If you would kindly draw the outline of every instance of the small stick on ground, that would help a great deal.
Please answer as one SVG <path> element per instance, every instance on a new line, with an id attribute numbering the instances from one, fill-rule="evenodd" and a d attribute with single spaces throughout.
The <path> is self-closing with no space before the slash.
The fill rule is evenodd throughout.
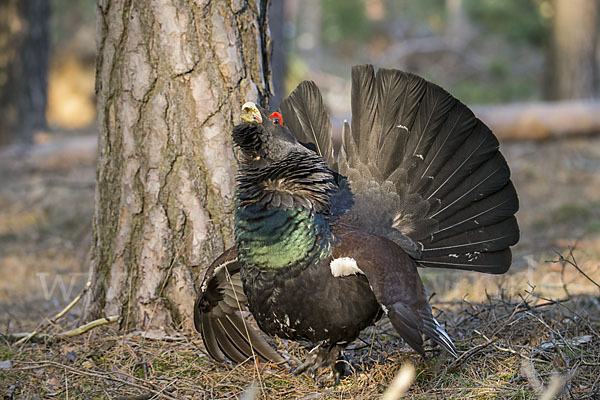
<path id="1" fill-rule="evenodd" d="M 551 260 L 546 262 L 555 263 L 564 263 L 572 266 L 587 279 L 598 288 L 600 289 L 600 285 L 596 282 L 589 276 L 579 267 L 577 262 L 573 253 L 573 248 L 569 247 L 569 259 L 565 258 L 561 253 L 555 250 L 556 254 L 559 256 L 559 260 Z"/>
<path id="2" fill-rule="evenodd" d="M 115 316 L 105 317 L 90 322 L 68 331 L 56 334 L 40 334 L 38 331 L 17 333 L 3 336 L 8 340 L 17 340 L 16 345 L 31 339 L 35 336 L 43 340 L 50 340 L 58 338 L 71 337 L 80 335 L 96 327 L 112 323 L 117 321 L 121 317 L 118 315 Z"/>
<path id="3" fill-rule="evenodd" d="M 18 336 L 21 337 L 15 344 L 16 345 L 20 345 L 25 343 L 29 341 L 38 334 L 45 329 L 51 324 L 54 324 L 57 320 L 61 318 L 69 312 L 81 299 L 85 294 L 91 285 L 91 281 L 88 281 L 83 289 L 80 294 L 73 299 L 66 307 L 49 320 L 50 323 L 44 323 L 40 324 L 40 327 L 34 331 L 25 335 L 26 336 L 20 336 L 21 334 L 12 335 L 8 335 L 8 337 L 14 337 Z"/>
<path id="4" fill-rule="evenodd" d="M 85 294 L 90 287 L 91 285 L 91 281 L 87 281 L 87 282 L 84 288 L 80 293 L 80 294 L 73 299 L 65 308 L 58 313 L 52 318 L 51 317 L 50 322 L 54 324 L 55 323 L 74 307 L 81 299 Z"/>

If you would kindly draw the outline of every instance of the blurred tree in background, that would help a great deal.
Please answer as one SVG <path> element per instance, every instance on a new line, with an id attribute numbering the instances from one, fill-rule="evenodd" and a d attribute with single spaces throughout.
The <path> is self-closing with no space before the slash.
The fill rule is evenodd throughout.
<path id="1" fill-rule="evenodd" d="M 553 45 L 552 61 L 553 73 L 551 97 L 555 99 L 566 99 L 593 98 L 597 92 L 598 66 L 596 57 L 598 24 L 598 0 L 555 0 L 555 14 L 553 30 Z"/>
<path id="2" fill-rule="evenodd" d="M 47 102 L 48 26 L 50 8 L 48 0 L 0 0 L 0 145 L 15 142 L 32 142 L 34 133 L 46 129 L 45 111 Z"/>
<path id="3" fill-rule="evenodd" d="M 597 97 L 599 92 L 598 77 L 598 0 L 282 0 L 272 3 L 270 25 L 272 34 L 274 106 L 302 80 L 311 78 L 320 86 L 332 114 L 342 117 L 349 113 L 349 77 L 351 65 L 370 62 L 378 66 L 393 67 L 417 73 L 443 86 L 466 103 L 477 104 Z M 0 35 L 0 79 L 1 127 L 18 120 L 17 115 L 29 115 L 25 122 L 42 127 L 44 101 L 37 101 L 38 112 L 15 113 L 17 97 L 41 91 L 31 88 L 40 86 L 44 68 L 49 67 L 46 117 L 53 132 L 82 131 L 95 132 L 96 112 L 94 84 L 96 0 L 47 0 L 43 5 L 53 9 L 50 19 L 50 62 L 26 63 L 24 68 L 7 68 L 9 60 L 16 60 L 16 49 L 23 40 L 6 40 L 7 33 Z M 22 19 L 13 17 L 18 9 L 24 9 L 35 0 L 0 0 L 3 9 L 0 13 L 1 33 L 16 28 L 25 37 Z M 27 77 L 22 84 L 32 86 L 27 89 L 16 87 L 18 79 L 8 78 L 18 72 Z M 32 138 L 11 128 L 2 130 L 27 141 Z M 30 34 L 45 30 L 42 22 Z M 44 57 L 44 50 L 35 53 L 36 57 Z"/>
<path id="4" fill-rule="evenodd" d="M 553 7 L 551 1 L 513 0 L 465 0 L 465 6 L 468 11 L 470 19 L 475 23 L 481 26 L 490 34 L 499 35 L 514 43 L 526 43 L 539 48 L 547 47 L 550 32 L 552 11 Z"/>
<path id="5" fill-rule="evenodd" d="M 284 1 L 272 1 L 269 7 L 269 25 L 272 38 L 276 36 L 277 40 L 271 42 L 272 46 L 271 61 L 271 67 L 273 87 L 273 93 L 270 99 L 270 105 L 277 107 L 283 99 L 285 94 L 285 76 L 287 63 L 286 62 L 285 39 L 285 14 Z"/>
<path id="6" fill-rule="evenodd" d="M 87 127 L 96 122 L 96 109 L 94 88 L 96 47 L 96 0 L 51 0 L 53 11 L 50 22 L 51 31 L 50 44 L 51 53 L 50 62 L 47 117 L 50 127 L 60 130 L 79 130 Z"/>
<path id="7" fill-rule="evenodd" d="M 382 66 L 399 68 L 420 74 L 440 84 L 467 103 L 493 103 L 582 97 L 556 92 L 565 84 L 585 87 L 588 91 L 583 97 L 597 96 L 599 88 L 592 83 L 598 78 L 591 72 L 597 70 L 597 0 L 523 0 L 424 0 L 420 1 L 398 0 L 322 0 L 316 9 L 296 0 L 287 0 L 286 5 L 290 11 L 288 35 L 288 64 L 287 91 L 291 90 L 302 79 L 311 78 L 324 87 L 326 100 L 335 115 L 347 113 L 349 106 L 344 103 L 349 89 L 348 77 L 351 65 L 369 62 Z M 571 11 L 567 17 L 561 5 Z M 566 49 L 556 51 L 561 45 Z M 564 64 L 571 65 L 570 70 Z"/>

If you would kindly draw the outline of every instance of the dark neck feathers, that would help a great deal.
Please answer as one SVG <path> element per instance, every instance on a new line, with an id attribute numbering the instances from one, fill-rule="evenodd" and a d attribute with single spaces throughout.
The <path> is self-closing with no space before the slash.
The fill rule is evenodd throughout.
<path id="1" fill-rule="evenodd" d="M 240 173 L 237 178 L 237 195 L 239 207 L 246 207 L 252 205 L 263 205 L 269 208 L 279 208 L 288 210 L 301 208 L 328 215 L 330 207 L 330 197 L 338 189 L 333 173 L 328 169 L 323 159 L 316 154 L 307 150 L 306 152 L 291 152 L 282 160 L 269 163 L 269 165 L 261 167 L 254 167 L 248 163 L 240 163 Z"/>

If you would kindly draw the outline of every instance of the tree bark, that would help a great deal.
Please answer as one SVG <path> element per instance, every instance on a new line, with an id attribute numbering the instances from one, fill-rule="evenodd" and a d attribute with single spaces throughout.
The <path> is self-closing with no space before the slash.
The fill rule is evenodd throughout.
<path id="1" fill-rule="evenodd" d="M 595 96 L 596 74 L 596 61 L 597 21 L 598 5 L 597 0 L 555 0 L 555 15 L 553 29 L 553 63 L 552 67 L 553 79 L 551 90 L 551 96 L 555 99 L 572 99 L 591 98 Z"/>
<path id="2" fill-rule="evenodd" d="M 0 0 L 0 145 L 17 142 L 31 143 L 35 132 L 46 129 L 46 122 L 45 113 L 47 101 L 48 41 L 48 24 L 50 9 L 48 0 Z"/>
<path id="3" fill-rule="evenodd" d="M 217 255 L 233 244 L 232 227 L 235 159 L 229 134 L 244 102 L 252 100 L 263 104 L 268 101 L 270 75 L 268 61 L 267 0 L 196 1 L 170 0 L 100 0 L 98 14 L 97 94 L 100 132 L 92 258 L 90 272 L 92 283 L 85 305 L 85 318 L 120 315 L 120 328 L 124 330 L 191 330 L 195 285 L 205 269 Z"/>

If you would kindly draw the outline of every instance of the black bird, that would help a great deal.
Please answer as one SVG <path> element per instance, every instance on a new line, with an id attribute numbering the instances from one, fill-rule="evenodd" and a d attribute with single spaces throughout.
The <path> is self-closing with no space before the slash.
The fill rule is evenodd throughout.
<path id="1" fill-rule="evenodd" d="M 331 124 L 318 89 L 313 82 L 303 81 L 280 106 L 280 112 L 269 113 L 249 102 L 243 106 L 242 123 L 233 128 L 233 142 L 240 150 L 236 192 L 235 231 L 236 246 L 226 251 L 208 268 L 195 308 L 195 327 L 201 333 L 207 350 L 214 359 L 240 362 L 253 355 L 265 360 L 283 360 L 245 321 L 241 313 L 249 308 L 259 327 L 267 334 L 311 343 L 315 347 L 297 371 L 334 366 L 346 345 L 356 339 L 360 332 L 386 313 L 397 332 L 417 352 L 424 355 L 423 338 L 428 337 L 456 357 L 456 349 L 448 335 L 434 317 L 416 267 L 461 269 L 496 274 L 507 272 L 511 263 L 510 247 L 519 240 L 519 229 L 514 215 L 518 208 L 518 200 L 506 161 L 498 150 L 499 144 L 492 132 L 463 104 L 440 87 L 410 73 L 364 65 L 352 68 L 352 124 L 344 123 L 342 148 L 334 158 Z"/>

